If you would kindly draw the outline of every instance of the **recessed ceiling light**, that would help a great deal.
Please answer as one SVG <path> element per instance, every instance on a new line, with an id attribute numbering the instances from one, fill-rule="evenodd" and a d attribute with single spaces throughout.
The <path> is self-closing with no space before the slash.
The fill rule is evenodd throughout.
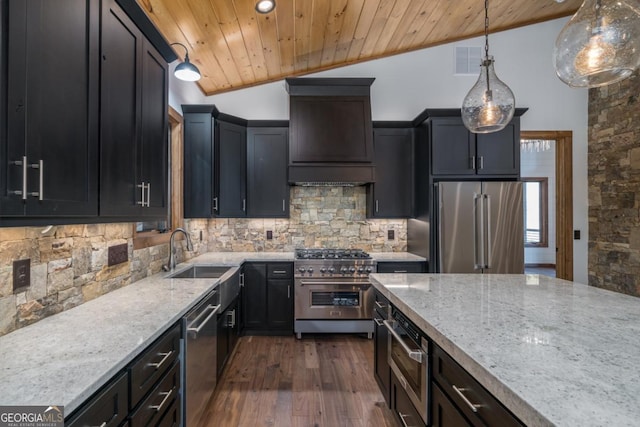
<path id="1" fill-rule="evenodd" d="M 257 12 L 264 14 L 271 12 L 275 7 L 275 1 L 273 0 L 261 0 L 256 3 L 255 8 Z"/>

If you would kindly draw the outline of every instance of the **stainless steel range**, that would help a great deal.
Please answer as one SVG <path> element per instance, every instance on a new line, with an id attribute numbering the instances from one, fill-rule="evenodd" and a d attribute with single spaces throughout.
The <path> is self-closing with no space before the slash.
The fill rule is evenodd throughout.
<path id="1" fill-rule="evenodd" d="M 294 330 L 299 340 L 303 333 L 366 333 L 371 339 L 374 327 L 372 321 L 373 301 L 373 291 L 368 277 L 369 273 L 376 271 L 376 262 L 365 251 L 354 249 L 298 249 L 295 253 L 294 267 L 295 313 Z"/>

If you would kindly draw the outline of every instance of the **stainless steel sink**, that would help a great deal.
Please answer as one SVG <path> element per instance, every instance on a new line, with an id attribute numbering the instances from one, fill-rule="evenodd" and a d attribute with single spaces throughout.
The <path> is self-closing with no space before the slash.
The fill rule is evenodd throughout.
<path id="1" fill-rule="evenodd" d="M 166 278 L 219 278 L 227 272 L 232 267 L 226 266 L 193 265 L 183 270 L 174 273 L 167 276 Z"/>

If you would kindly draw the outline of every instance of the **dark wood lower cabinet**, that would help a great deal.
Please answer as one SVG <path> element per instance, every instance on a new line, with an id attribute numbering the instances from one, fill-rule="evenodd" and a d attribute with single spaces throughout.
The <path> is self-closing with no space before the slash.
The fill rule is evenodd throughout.
<path id="1" fill-rule="evenodd" d="M 287 335 L 293 333 L 293 264 L 289 262 L 283 263 L 273 262 L 271 263 L 246 263 L 243 268 L 244 276 L 244 284 L 242 300 L 244 319 L 244 335 Z"/>
<path id="2" fill-rule="evenodd" d="M 383 395 L 387 403 L 390 404 L 390 391 L 391 371 L 388 359 L 388 347 L 389 333 L 387 328 L 382 322 L 388 319 L 388 312 L 389 302 L 384 296 L 377 291 L 374 291 L 375 296 L 374 303 L 375 305 L 373 314 L 374 318 L 374 376 Z"/>
<path id="3" fill-rule="evenodd" d="M 392 371 L 391 376 L 391 408 L 396 416 L 400 421 L 401 425 L 407 427 L 426 427 L 426 425 L 413 405 L 409 397 L 397 378 Z"/>
<path id="4" fill-rule="evenodd" d="M 99 426 L 112 427 L 117 427 L 127 418 L 129 397 L 128 388 L 128 381 L 129 377 L 127 372 L 123 372 L 103 387 L 103 389 L 85 403 L 65 425 L 69 427 Z"/>
<path id="5" fill-rule="evenodd" d="M 431 427 L 470 427 L 471 425 L 464 417 L 457 408 L 447 397 L 436 383 L 432 383 L 431 420 Z"/>

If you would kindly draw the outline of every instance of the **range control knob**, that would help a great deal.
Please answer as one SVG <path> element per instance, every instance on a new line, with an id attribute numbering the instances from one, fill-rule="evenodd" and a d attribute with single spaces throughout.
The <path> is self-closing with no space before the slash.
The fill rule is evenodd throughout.
<path id="1" fill-rule="evenodd" d="M 320 273 L 324 274 L 326 272 L 326 268 L 325 267 L 321 267 L 320 269 Z"/>
<path id="2" fill-rule="evenodd" d="M 342 274 L 346 274 L 348 270 L 347 267 L 341 267 L 340 271 Z"/>
<path id="3" fill-rule="evenodd" d="M 302 266 L 298 268 L 298 271 L 302 273 L 304 273 L 306 271 L 305 267 L 302 267 Z"/>
<path id="4" fill-rule="evenodd" d="M 313 267 L 309 267 L 307 270 L 308 273 L 311 274 L 312 274 L 314 270 Z"/>
<path id="5" fill-rule="evenodd" d="M 349 272 L 353 274 L 353 272 L 354 274 L 356 270 L 355 267 L 351 266 L 350 268 L 349 266 Z"/>
<path id="6" fill-rule="evenodd" d="M 371 273 L 373 271 L 372 267 L 366 267 L 366 273 Z"/>
<path id="7" fill-rule="evenodd" d="M 333 274 L 335 272 L 335 268 L 332 266 L 328 268 L 328 272 L 331 274 Z"/>
<path id="8" fill-rule="evenodd" d="M 361 274 L 364 272 L 364 267 L 359 267 L 358 269 L 358 273 Z"/>

